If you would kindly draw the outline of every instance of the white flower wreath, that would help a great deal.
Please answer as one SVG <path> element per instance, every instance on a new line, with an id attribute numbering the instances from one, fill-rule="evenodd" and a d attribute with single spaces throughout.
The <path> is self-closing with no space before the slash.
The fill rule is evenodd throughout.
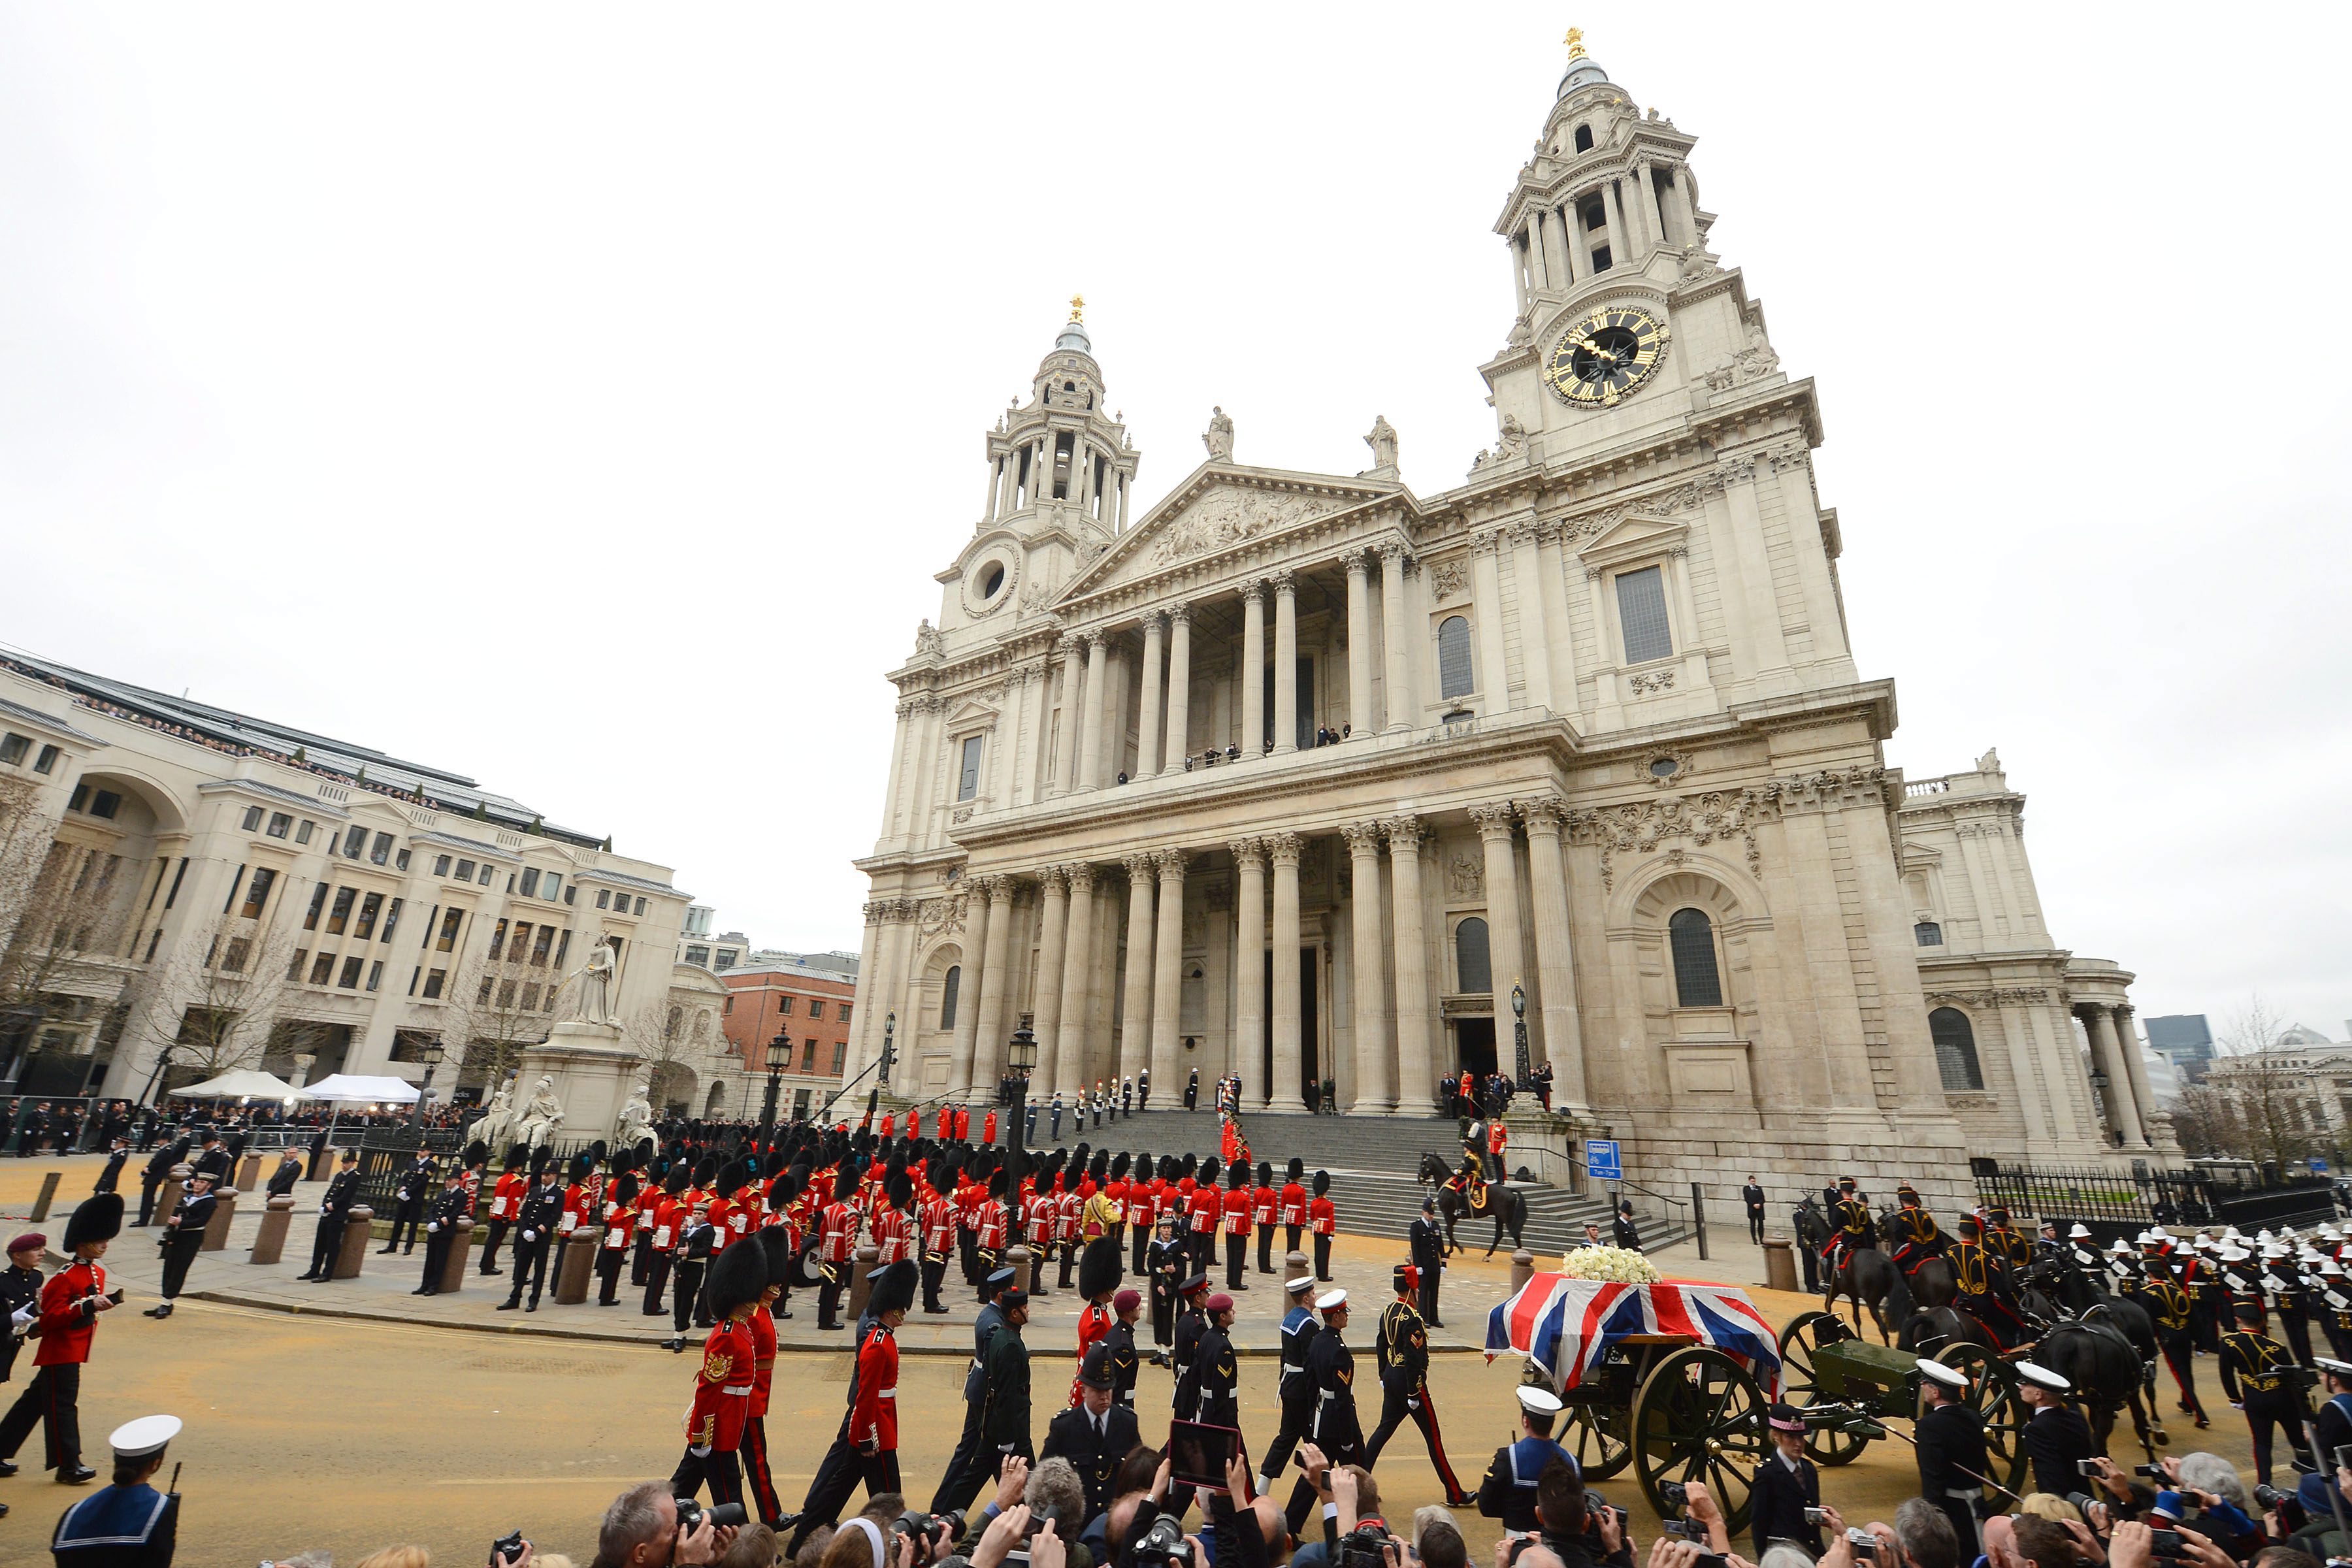
<path id="1" fill-rule="evenodd" d="M 1628 1249 L 1611 1247 L 1576 1248 L 1565 1253 L 1561 1271 L 1566 1277 L 1579 1279 L 1633 1284 L 1655 1284 L 1664 1278 L 1643 1255 Z"/>

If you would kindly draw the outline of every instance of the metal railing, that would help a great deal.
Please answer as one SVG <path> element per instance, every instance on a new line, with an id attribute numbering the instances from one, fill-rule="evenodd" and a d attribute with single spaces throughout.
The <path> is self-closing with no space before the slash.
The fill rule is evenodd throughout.
<path id="1" fill-rule="evenodd" d="M 2251 1169 L 2155 1170 L 2139 1162 L 2128 1172 L 2105 1167 L 2009 1166 L 1989 1157 L 1971 1160 L 1971 1170 L 1980 1202 L 2007 1206 L 2014 1219 L 2052 1217 L 2099 1226 L 2147 1226 L 2153 1224 L 2270 1224 L 2332 1214 L 2336 1208 L 2333 1184 L 2324 1176 L 2288 1178 Z"/>

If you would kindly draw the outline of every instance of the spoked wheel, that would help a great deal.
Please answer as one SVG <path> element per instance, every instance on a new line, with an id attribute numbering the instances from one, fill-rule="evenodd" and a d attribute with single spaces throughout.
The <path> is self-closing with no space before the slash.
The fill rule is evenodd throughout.
<path id="1" fill-rule="evenodd" d="M 1688 1346 L 1673 1351 L 1658 1361 L 1637 1393 L 1632 1409 L 1632 1435 L 1637 1476 L 1654 1511 L 1665 1518 L 1661 1483 L 1701 1481 L 1722 1510 L 1728 1532 L 1736 1538 L 1747 1529 L 1752 1510 L 1751 1479 L 1767 1451 L 1767 1403 L 1756 1381 L 1728 1355 L 1706 1346 Z"/>
<path id="2" fill-rule="evenodd" d="M 2022 1439 L 2030 1412 L 2017 1394 L 2015 1375 L 2009 1363 L 1979 1344 L 1964 1341 L 1947 1346 L 1935 1359 L 1965 1372 L 1971 1380 L 1963 1402 L 1982 1418 L 1990 1478 L 2013 1492 L 2023 1485 L 2029 1458 Z"/>
<path id="3" fill-rule="evenodd" d="M 1631 1458 L 1627 1412 L 1597 1403 L 1569 1403 L 1564 1409 L 1557 1439 L 1576 1460 L 1583 1476 L 1590 1479 L 1606 1479 L 1622 1471 Z"/>
<path id="4" fill-rule="evenodd" d="M 1808 1311 L 1791 1321 L 1780 1337 L 1785 1401 L 1801 1409 L 1810 1405 L 1835 1403 L 1821 1387 L 1813 1365 L 1813 1352 L 1822 1346 L 1856 1338 L 1851 1327 L 1830 1312 Z M 1869 1439 L 1862 1435 L 1828 1429 L 1808 1430 L 1804 1441 L 1806 1453 L 1819 1464 L 1833 1466 L 1849 1463 L 1867 1447 Z"/>

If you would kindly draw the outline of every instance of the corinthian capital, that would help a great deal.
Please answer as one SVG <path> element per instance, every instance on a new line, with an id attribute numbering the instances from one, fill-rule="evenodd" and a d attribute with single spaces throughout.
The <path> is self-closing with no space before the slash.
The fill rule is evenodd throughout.
<path id="1" fill-rule="evenodd" d="M 1096 868 L 1090 862 L 1079 861 L 1065 865 L 1062 869 L 1073 893 L 1083 889 L 1090 891 L 1095 879 Z"/>
<path id="2" fill-rule="evenodd" d="M 1516 802 L 1518 811 L 1529 832 L 1555 835 L 1559 831 L 1567 812 L 1565 802 L 1556 796 L 1548 795 Z"/>
<path id="3" fill-rule="evenodd" d="M 1163 881 L 1181 882 L 1185 876 L 1189 862 L 1188 853 L 1180 847 L 1159 850 L 1155 856 L 1160 879 Z"/>
<path id="4" fill-rule="evenodd" d="M 1514 818 L 1513 802 L 1505 800 L 1474 805 L 1468 808 L 1468 815 L 1476 825 L 1484 837 L 1508 837 L 1512 832 Z"/>
<path id="5" fill-rule="evenodd" d="M 1133 886 L 1150 880 L 1154 875 L 1155 858 L 1151 852 L 1138 852 L 1124 856 L 1121 862 Z"/>
<path id="6" fill-rule="evenodd" d="M 1295 869 L 1299 861 L 1303 846 L 1300 835 L 1286 831 L 1265 836 L 1263 841 L 1267 856 L 1276 867 L 1287 867 Z"/>
<path id="7" fill-rule="evenodd" d="M 1238 865 L 1248 867 L 1252 866 L 1263 868 L 1265 848 L 1261 840 L 1254 836 L 1228 841 L 1228 849 Z"/>
<path id="8" fill-rule="evenodd" d="M 1408 814 L 1401 814 L 1383 819 L 1381 826 L 1386 834 L 1391 857 L 1415 855 L 1426 831 L 1425 826 L 1417 816 Z"/>
<path id="9" fill-rule="evenodd" d="M 1383 825 L 1376 820 L 1363 820 L 1342 825 L 1340 834 L 1349 849 L 1352 858 L 1377 858 L 1383 836 Z"/>

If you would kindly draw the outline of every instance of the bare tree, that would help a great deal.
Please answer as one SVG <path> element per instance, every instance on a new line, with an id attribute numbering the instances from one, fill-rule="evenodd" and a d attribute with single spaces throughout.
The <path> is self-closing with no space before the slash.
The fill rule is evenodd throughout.
<path id="1" fill-rule="evenodd" d="M 165 1087 L 203 1080 L 259 1064 L 284 1023 L 290 1029 L 300 1026 L 280 1016 L 297 958 L 292 934 L 258 930 L 257 921 L 226 914 L 205 926 L 183 931 L 168 962 L 148 974 L 142 985 L 143 1030 L 159 1055 L 153 1079 Z"/>
<path id="2" fill-rule="evenodd" d="M 721 1035 L 717 1037 L 708 1016 L 670 998 L 641 1006 L 623 1022 L 624 1037 L 646 1065 L 655 1110 L 661 1111 L 682 1070 L 691 1073 L 707 1094 L 708 1083 L 730 1065 L 740 1066 Z M 688 1114 L 699 1114 L 700 1106 L 689 1104 Z"/>
<path id="3" fill-rule="evenodd" d="M 559 1004 L 564 984 L 548 950 L 528 935 L 509 942 L 503 924 L 493 939 L 496 947 L 466 961 L 445 994 L 442 1031 L 445 1047 L 462 1053 L 457 1084 L 481 1087 L 486 1098 L 517 1066 L 525 1049 L 544 1041 L 560 1017 Z"/>
<path id="4" fill-rule="evenodd" d="M 21 778 L 0 779 L 0 1063 L 16 1055 L 16 1040 L 27 1059 L 41 1051 L 42 1020 L 117 1003 L 125 989 L 118 955 L 131 895 L 124 879 L 138 873 L 107 848 L 56 838 L 32 783 Z"/>
<path id="5" fill-rule="evenodd" d="M 2187 1153 L 2274 1163 L 2284 1172 L 2299 1166 L 2310 1156 L 2326 1152 L 2336 1141 L 2330 1131 L 2324 1106 L 2315 1096 L 2310 1071 L 2292 1049 L 2282 1049 L 2278 1043 L 2286 1027 L 2284 1019 L 2257 993 L 2227 1021 L 2219 1037 L 2221 1054 L 2202 1082 L 2186 1087 L 2174 1115 L 2175 1131 Z"/>

